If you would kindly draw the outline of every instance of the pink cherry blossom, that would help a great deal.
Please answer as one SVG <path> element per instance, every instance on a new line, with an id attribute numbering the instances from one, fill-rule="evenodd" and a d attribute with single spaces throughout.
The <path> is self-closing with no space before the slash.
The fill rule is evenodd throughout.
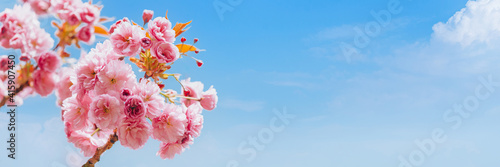
<path id="1" fill-rule="evenodd" d="M 153 132 L 153 138 L 159 140 L 163 142 L 170 143 L 175 142 L 183 136 L 186 129 L 187 122 L 186 115 L 182 109 L 182 108 L 173 104 L 166 104 L 164 111 L 160 116 L 155 118 L 152 120 Z"/>
<path id="2" fill-rule="evenodd" d="M 160 89 L 157 84 L 153 82 L 146 79 L 142 79 L 132 90 L 133 94 L 141 97 L 146 105 L 146 109 L 147 111 L 146 116 L 152 119 L 160 115 L 161 110 L 164 108 L 164 103 L 165 105 L 164 98 L 158 93 L 160 93 Z"/>
<path id="3" fill-rule="evenodd" d="M 25 4 L 21 6 L 17 5 L 12 9 L 6 9 L 0 13 L 0 21 L 2 24 L 0 36 L 0 43 L 3 47 L 8 48 L 21 49 L 21 53 L 24 57 L 31 58 L 39 54 L 49 50 L 53 45 L 54 41 L 46 31 L 40 28 L 40 23 L 37 18 L 37 16 L 31 9 L 30 4 Z"/>
<path id="4" fill-rule="evenodd" d="M 128 119 L 137 120 L 142 119 L 144 118 L 146 114 L 146 110 L 145 105 L 141 97 L 137 96 L 129 96 L 125 102 L 125 108 L 124 113 L 127 118 Z"/>
<path id="5" fill-rule="evenodd" d="M 71 68 L 67 67 L 63 67 L 60 72 L 59 77 L 60 78 L 59 81 L 56 86 L 56 93 L 57 99 L 58 97 L 57 104 L 60 106 L 62 106 L 62 102 L 67 98 L 72 96 L 72 92 L 70 89 L 70 88 L 73 84 L 70 78 L 71 76 L 75 75 L 74 70 Z"/>
<path id="6" fill-rule="evenodd" d="M 103 94 L 94 98 L 92 103 L 90 104 L 89 115 L 89 120 L 97 125 L 97 127 L 101 128 L 102 129 L 112 129 L 116 128 L 120 120 L 123 116 L 122 114 L 123 108 L 123 104 L 116 98 L 107 94 Z"/>
<path id="7" fill-rule="evenodd" d="M 120 143 L 124 146 L 134 149 L 139 149 L 143 147 L 149 138 L 152 132 L 152 128 L 150 124 L 143 119 L 131 119 L 127 118 L 121 123 L 117 130 L 118 134 L 117 134 L 120 140 Z"/>
<path id="8" fill-rule="evenodd" d="M 46 31 L 40 28 L 35 28 L 27 31 L 30 32 L 25 35 L 26 39 L 26 45 L 23 46 L 22 51 L 28 53 L 30 56 L 30 58 L 35 57 L 37 53 L 41 53 L 45 52 L 49 50 L 53 47 L 54 43 L 54 41 Z"/>
<path id="9" fill-rule="evenodd" d="M 146 8 L 143 12 L 142 18 L 143 18 L 144 23 L 145 23 L 149 22 L 152 18 L 154 13 L 152 10 L 148 10 Z"/>
<path id="10" fill-rule="evenodd" d="M 207 110 L 212 110 L 217 106 L 218 98 L 216 90 L 215 90 L 212 85 L 208 90 L 202 93 L 202 97 L 201 98 L 200 103 L 203 108 Z"/>
<path id="11" fill-rule="evenodd" d="M 175 32 L 172 28 L 172 26 L 171 22 L 164 17 L 158 17 L 148 23 L 148 30 L 151 36 L 156 40 L 162 42 L 166 42 L 171 43 L 175 42 Z"/>
<path id="12" fill-rule="evenodd" d="M 73 131 L 73 130 L 71 122 L 66 122 L 65 120 L 64 125 L 65 125 L 64 130 L 67 138 L 69 138 L 71 134 Z"/>
<path id="13" fill-rule="evenodd" d="M 88 111 L 85 106 L 89 105 L 84 103 L 83 104 L 78 101 L 77 100 L 75 96 L 72 96 L 63 101 L 62 108 L 63 112 L 64 110 L 63 118 L 65 122 L 70 122 L 72 126 L 72 129 L 82 129 L 90 125 L 91 124 L 88 119 Z"/>
<path id="14" fill-rule="evenodd" d="M 200 81 L 193 82 L 192 83 L 190 78 L 185 79 L 187 80 L 182 80 L 181 83 L 183 86 L 183 95 L 187 97 L 195 98 L 196 99 L 200 99 L 202 96 L 203 87 L 204 87 L 203 83 L 199 82 Z M 181 101 L 184 104 L 188 107 L 192 104 L 194 103 L 198 103 L 198 101 L 189 99 L 186 99 L 182 98 Z"/>
<path id="15" fill-rule="evenodd" d="M 55 70 L 61 66 L 61 58 L 53 51 L 49 51 L 44 53 L 43 53 L 36 58 L 37 60 L 38 67 L 42 70 L 46 71 L 47 72 L 55 72 Z"/>
<path id="16" fill-rule="evenodd" d="M 198 137 L 200 134 L 203 127 L 203 116 L 201 115 L 202 109 L 200 105 L 192 105 L 187 108 L 186 115 L 188 122 L 186 129 L 186 134 L 190 135 L 193 137 Z"/>
<path id="17" fill-rule="evenodd" d="M 35 13 L 39 15 L 43 15 L 48 14 L 49 10 L 49 9 L 51 6 L 50 0 L 29 0 L 29 2 L 28 2 L 31 6 Z"/>
<path id="18" fill-rule="evenodd" d="M 83 131 L 73 131 L 69 137 L 68 136 L 68 141 L 74 144 L 75 146 L 76 147 L 81 149 L 81 152 L 85 155 L 83 156 L 89 157 L 94 155 L 96 150 L 98 147 L 92 139 L 89 133 L 87 133 Z"/>
<path id="19" fill-rule="evenodd" d="M 163 159 L 173 159 L 175 155 L 176 154 L 180 154 L 189 146 L 186 144 L 172 143 L 168 143 L 162 142 L 160 145 L 160 150 L 156 153 L 157 157 L 158 155 Z"/>
<path id="20" fill-rule="evenodd" d="M 175 45 L 171 43 L 162 42 L 158 42 L 152 46 L 151 50 L 151 54 L 157 58 L 158 62 L 163 63 L 171 63 L 178 59 L 180 55 L 179 50 Z"/>
<path id="21" fill-rule="evenodd" d="M 88 3 L 85 3 L 81 6 L 80 11 L 80 17 L 82 21 L 86 23 L 91 25 L 98 21 L 98 20 L 100 13 L 99 9 L 95 6 Z"/>
<path id="22" fill-rule="evenodd" d="M 26 41 L 25 34 L 25 32 L 22 33 L 18 33 L 13 36 L 12 37 L 9 42 L 10 43 L 10 47 L 14 48 L 15 49 L 25 49 L 23 48 L 24 44 L 23 42 Z"/>
<path id="23" fill-rule="evenodd" d="M 118 99 L 122 89 L 125 88 L 131 88 L 135 85 L 136 77 L 133 71 L 131 66 L 123 61 L 114 60 L 105 65 L 104 67 L 97 75 L 100 81 L 96 83 L 95 89 L 97 94 L 109 93 L 110 94 L 115 94 Z"/>
<path id="24" fill-rule="evenodd" d="M 0 71 L 7 71 L 9 68 L 9 60 L 7 55 L 3 55 L 1 56 L 0 57 Z"/>
<path id="25" fill-rule="evenodd" d="M 112 60 L 117 60 L 122 56 L 120 55 L 114 51 L 110 40 L 106 40 L 102 43 L 98 43 L 96 46 L 96 48 L 91 49 L 92 54 L 94 55 L 98 55 L 102 58 L 106 60 L 106 62 L 108 62 Z"/>
<path id="26" fill-rule="evenodd" d="M 60 19 L 64 20 L 68 20 L 69 16 L 72 13 L 70 12 L 77 11 L 83 4 L 84 3 L 80 0 L 51 0 L 52 9 L 51 7 L 52 12 L 56 14 Z"/>
<path id="27" fill-rule="evenodd" d="M 88 44 L 92 44 L 95 39 L 94 30 L 93 26 L 89 25 L 90 26 L 81 27 L 79 31 L 78 32 L 77 36 L 79 40 L 84 42 Z"/>
<path id="28" fill-rule="evenodd" d="M 114 30 L 122 23 L 130 23 L 129 19 L 126 17 L 125 17 L 122 19 L 117 21 L 112 25 L 110 26 L 109 33 L 112 33 L 110 34 L 114 33 Z"/>
<path id="29" fill-rule="evenodd" d="M 69 16 L 68 20 L 67 20 L 70 25 L 75 25 L 80 24 L 81 20 L 79 11 L 75 10 L 76 11 L 72 11 Z"/>
<path id="30" fill-rule="evenodd" d="M 128 98 L 129 97 L 133 95 L 130 89 L 126 88 L 123 88 L 120 94 L 120 98 L 122 101 L 126 101 Z"/>
<path id="31" fill-rule="evenodd" d="M 149 49 L 151 48 L 153 43 L 152 42 L 150 38 L 146 37 L 144 38 L 142 38 L 141 41 L 141 46 L 145 49 Z"/>
<path id="32" fill-rule="evenodd" d="M 109 139 L 110 135 L 114 134 L 114 131 L 111 129 L 96 129 L 96 127 L 92 125 L 93 126 L 88 126 L 87 129 L 83 129 L 88 133 L 92 133 L 95 135 L 91 135 L 91 139 L 96 146 L 101 147 L 105 145 Z"/>
<path id="33" fill-rule="evenodd" d="M 35 70 L 35 72 L 33 72 L 33 88 L 35 89 L 36 93 L 40 94 L 43 97 L 47 96 L 52 93 L 56 85 L 56 78 L 57 76 L 53 73 L 48 72 L 41 70 Z"/>
<path id="34" fill-rule="evenodd" d="M 2 99 L 4 98 L 8 95 L 8 91 L 7 86 L 4 82 L 0 82 L 0 100 L 4 100 Z"/>
<path id="35" fill-rule="evenodd" d="M 107 55 L 97 54 L 100 52 L 93 50 L 92 49 L 90 53 L 83 58 L 81 58 L 79 62 L 76 66 L 75 69 L 77 84 L 77 88 L 81 89 L 83 93 L 93 89 L 98 81 L 97 74 L 102 70 L 104 66 L 107 62 L 105 58 L 106 56 Z"/>
<path id="36" fill-rule="evenodd" d="M 141 44 L 141 39 L 146 36 L 145 35 L 145 31 L 140 28 L 140 27 L 133 25 L 128 22 L 122 22 L 122 23 L 118 25 L 110 37 L 113 47 L 114 51 L 122 55 L 127 56 L 133 56 L 137 54 L 140 50 Z"/>
<path id="37" fill-rule="evenodd" d="M 85 129 L 81 130 L 72 131 L 67 140 L 75 145 L 75 147 L 80 148 L 84 155 L 84 156 L 89 157 L 95 154 L 96 149 L 99 147 L 104 146 L 109 138 L 109 135 L 113 132 L 109 130 L 102 130 L 102 129 L 95 132 L 96 129 L 91 126 L 89 126 Z"/>

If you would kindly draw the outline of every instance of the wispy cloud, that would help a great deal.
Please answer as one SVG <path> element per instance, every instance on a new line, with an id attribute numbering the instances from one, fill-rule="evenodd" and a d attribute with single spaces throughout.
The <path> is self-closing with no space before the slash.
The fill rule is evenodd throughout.
<path id="1" fill-rule="evenodd" d="M 10 166 L 68 166 L 81 165 L 84 160 L 84 158 L 79 151 L 66 141 L 66 135 L 64 134 L 63 125 L 60 117 L 54 117 L 42 123 L 31 122 L 37 119 L 32 115 L 21 114 L 17 113 L 16 126 L 16 160 L 7 160 L 7 156 L 3 156 L 1 157 L 3 165 Z M 0 112 L 0 134 L 5 140 L 9 134 L 6 125 L 10 118 L 6 113 Z M 6 151 L 1 154 L 5 155 Z"/>

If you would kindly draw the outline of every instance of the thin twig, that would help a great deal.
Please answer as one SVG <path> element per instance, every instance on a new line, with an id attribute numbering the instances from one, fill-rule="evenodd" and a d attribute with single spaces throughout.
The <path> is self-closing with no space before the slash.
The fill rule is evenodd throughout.
<path id="1" fill-rule="evenodd" d="M 14 93 L 13 91 L 13 95 L 12 97 L 19 93 L 20 92 L 26 87 L 29 86 L 29 81 L 27 81 L 25 82 L 19 86 L 20 87 L 16 89 Z M 4 97 L 0 103 L 0 108 L 4 106 L 10 98 L 10 96 L 8 95 Z"/>
<path id="2" fill-rule="evenodd" d="M 118 141 L 118 137 L 116 133 L 116 129 L 115 128 L 114 132 L 110 137 L 108 141 L 104 146 L 97 148 L 96 152 L 93 157 L 88 160 L 82 167 L 94 167 L 95 164 L 100 161 L 100 156 L 107 150 L 111 148 L 116 141 Z"/>

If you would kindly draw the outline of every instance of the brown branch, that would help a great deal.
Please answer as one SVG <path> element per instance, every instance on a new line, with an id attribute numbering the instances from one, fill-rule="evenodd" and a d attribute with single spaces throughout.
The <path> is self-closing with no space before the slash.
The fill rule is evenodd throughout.
<path id="1" fill-rule="evenodd" d="M 108 141 L 104 146 L 97 148 L 96 152 L 93 157 L 88 160 L 82 167 L 94 167 L 95 164 L 100 161 L 100 156 L 107 150 L 111 148 L 116 141 L 118 141 L 118 137 L 116 133 L 116 128 L 114 131 L 114 134 L 110 135 L 110 137 Z"/>
<path id="2" fill-rule="evenodd" d="M 25 82 L 19 86 L 20 87 L 16 89 L 15 92 L 13 92 L 14 95 L 12 96 L 14 96 L 20 92 L 26 87 L 29 86 L 29 81 L 27 81 Z M 0 103 L 0 108 L 4 106 L 10 98 L 10 96 L 8 95 L 4 97 Z"/>

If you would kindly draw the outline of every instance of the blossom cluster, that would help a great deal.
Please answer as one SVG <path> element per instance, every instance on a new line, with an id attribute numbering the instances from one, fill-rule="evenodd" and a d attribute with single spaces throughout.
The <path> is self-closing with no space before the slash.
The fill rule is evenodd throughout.
<path id="1" fill-rule="evenodd" d="M 117 135 L 121 145 L 134 149 L 141 149 L 151 137 L 162 142 L 157 155 L 164 159 L 173 158 L 175 154 L 179 154 L 192 143 L 194 139 L 200 135 L 203 124 L 202 109 L 213 110 L 216 106 L 218 99 L 216 90 L 212 87 L 204 91 L 204 85 L 200 82 L 192 82 L 189 78 L 179 82 L 181 84 L 182 94 L 177 94 L 176 90 L 166 89 L 158 79 L 172 77 L 179 81 L 179 74 L 165 74 L 172 64 L 186 52 L 181 53 L 183 44 L 177 45 L 173 44 L 177 35 L 175 29 L 166 17 L 158 17 L 152 20 L 153 12 L 146 9 L 143 14 L 144 23 L 148 23 L 147 29 L 140 26 L 126 18 L 119 20 L 110 27 L 110 39 L 100 43 L 86 55 L 82 55 L 74 68 L 65 70 L 58 88 L 57 94 L 62 103 L 62 116 L 65 126 L 65 131 L 69 141 L 82 150 L 85 156 L 91 156 L 95 154 L 97 148 L 104 146 L 113 134 Z M 127 57 L 145 73 L 144 77 L 138 79 L 131 67 L 123 58 Z M 140 59 L 135 58 L 138 54 Z"/>
<path id="2" fill-rule="evenodd" d="M 6 9 L 0 13 L 0 44 L 3 48 L 10 49 L 17 49 L 21 51 L 19 58 L 20 62 L 15 62 L 16 66 L 11 66 L 6 55 L 0 56 L 0 106 L 13 101 L 7 101 L 8 95 L 15 99 L 15 104 L 21 105 L 23 99 L 36 93 L 44 97 L 49 95 L 57 88 L 57 94 L 63 94 L 68 91 L 59 88 L 59 82 L 64 76 L 62 66 L 65 58 L 69 57 L 69 53 L 65 52 L 65 47 L 74 44 L 79 48 L 79 40 L 89 44 L 93 42 L 96 34 L 106 35 L 108 32 L 100 24 L 107 19 L 100 17 L 100 7 L 89 3 L 84 3 L 80 0 L 21 0 L 24 4 L 20 5 L 16 5 L 11 9 Z M 59 43 L 54 47 L 54 42 L 49 33 L 42 29 L 38 18 L 51 15 L 60 20 L 62 25 L 52 22 L 58 29 L 55 34 L 59 38 Z M 15 72 L 14 86 L 19 89 L 14 92 L 7 89 L 7 72 L 9 69 Z M 59 100 L 56 104 L 61 105 L 62 101 Z"/>
<path id="3" fill-rule="evenodd" d="M 0 23 L 2 23 L 2 26 L 0 30 L 0 41 L 1 45 L 5 48 L 20 49 L 22 53 L 21 60 L 27 60 L 36 56 L 49 50 L 53 47 L 54 41 L 50 36 L 44 29 L 40 28 L 40 23 L 37 16 L 31 9 L 30 5 L 17 5 L 12 9 L 7 9 L 0 13 Z"/>
<path id="4" fill-rule="evenodd" d="M 14 97 L 17 105 L 22 105 L 22 99 L 34 93 L 38 93 L 42 96 L 47 96 L 54 90 L 58 78 L 56 72 L 61 65 L 61 58 L 55 52 L 50 50 L 53 46 L 54 41 L 47 32 L 40 27 L 40 23 L 37 16 L 33 11 L 30 6 L 26 5 L 17 5 L 12 9 L 7 9 L 0 13 L 0 23 L 2 23 L 0 30 L 0 42 L 3 48 L 19 49 L 21 52 L 20 60 L 27 62 L 22 66 L 16 66 L 14 69 L 9 67 L 9 60 L 6 55 L 0 56 L 0 85 L 0 100 L 5 102 L 7 94 L 7 70 L 22 71 L 15 74 L 17 79 L 15 83 L 15 87 L 21 87 L 21 83 L 26 83 L 25 88 Z M 36 69 L 30 60 L 34 60 L 37 65 Z"/>
<path id="5" fill-rule="evenodd" d="M 94 32 L 94 28 L 100 21 L 100 6 L 93 5 L 89 2 L 85 3 L 80 0 L 22 0 L 25 4 L 29 4 L 38 15 L 52 15 L 60 19 L 62 22 L 67 23 L 67 26 L 76 28 L 74 32 L 78 40 L 91 44 L 95 38 Z M 65 42 L 71 42 L 67 39 L 60 39 Z M 72 28 L 67 28 L 66 30 L 71 29 Z"/>
<path id="6" fill-rule="evenodd" d="M 187 53 L 198 54 L 201 50 L 194 46 L 198 41 L 196 37 L 191 44 L 186 44 L 186 38 L 182 37 L 180 43 L 174 44 L 179 35 L 188 30 L 187 26 L 192 22 L 172 24 L 167 16 L 153 18 L 154 11 L 144 9 L 142 17 L 144 24 L 140 26 L 127 18 L 120 19 L 110 26 L 109 30 L 101 24 L 111 19 L 100 16 L 101 6 L 79 0 L 21 0 L 22 5 L 17 5 L 12 9 L 6 9 L 0 13 L 0 46 L 9 49 L 17 49 L 21 51 L 20 61 L 16 61 L 14 67 L 9 56 L 0 56 L 0 108 L 8 102 L 9 96 L 14 98 L 17 105 L 22 105 L 22 99 L 36 93 L 44 97 L 49 95 L 55 90 L 57 98 L 56 104 L 61 107 L 63 120 L 68 141 L 80 148 L 85 156 L 98 156 L 98 148 L 105 146 L 117 138 L 121 145 L 135 150 L 143 147 L 150 137 L 161 142 L 157 155 L 164 159 L 170 159 L 184 151 L 200 134 L 203 126 L 202 110 L 212 110 L 216 107 L 218 99 L 217 92 L 212 86 L 205 90 L 204 84 L 198 81 L 194 82 L 189 78 L 180 81 L 180 74 L 166 73 L 179 58 L 186 57 L 194 59 L 200 68 L 204 62 L 193 57 Z M 71 63 L 66 47 L 73 45 L 80 49 L 80 42 L 91 44 L 94 40 L 96 33 L 110 38 L 96 45 L 89 53 L 83 52 L 75 65 Z M 54 40 L 40 25 L 38 18 L 51 16 L 59 20 L 51 23 L 57 29 L 55 34 L 59 42 L 54 46 Z M 180 94 L 171 89 L 166 89 L 163 82 L 169 79 L 177 81 L 181 88 Z M 15 71 L 15 92 L 7 88 L 7 71 Z M 144 73 L 143 77 L 136 77 L 132 65 L 138 67 L 140 72 Z"/>

